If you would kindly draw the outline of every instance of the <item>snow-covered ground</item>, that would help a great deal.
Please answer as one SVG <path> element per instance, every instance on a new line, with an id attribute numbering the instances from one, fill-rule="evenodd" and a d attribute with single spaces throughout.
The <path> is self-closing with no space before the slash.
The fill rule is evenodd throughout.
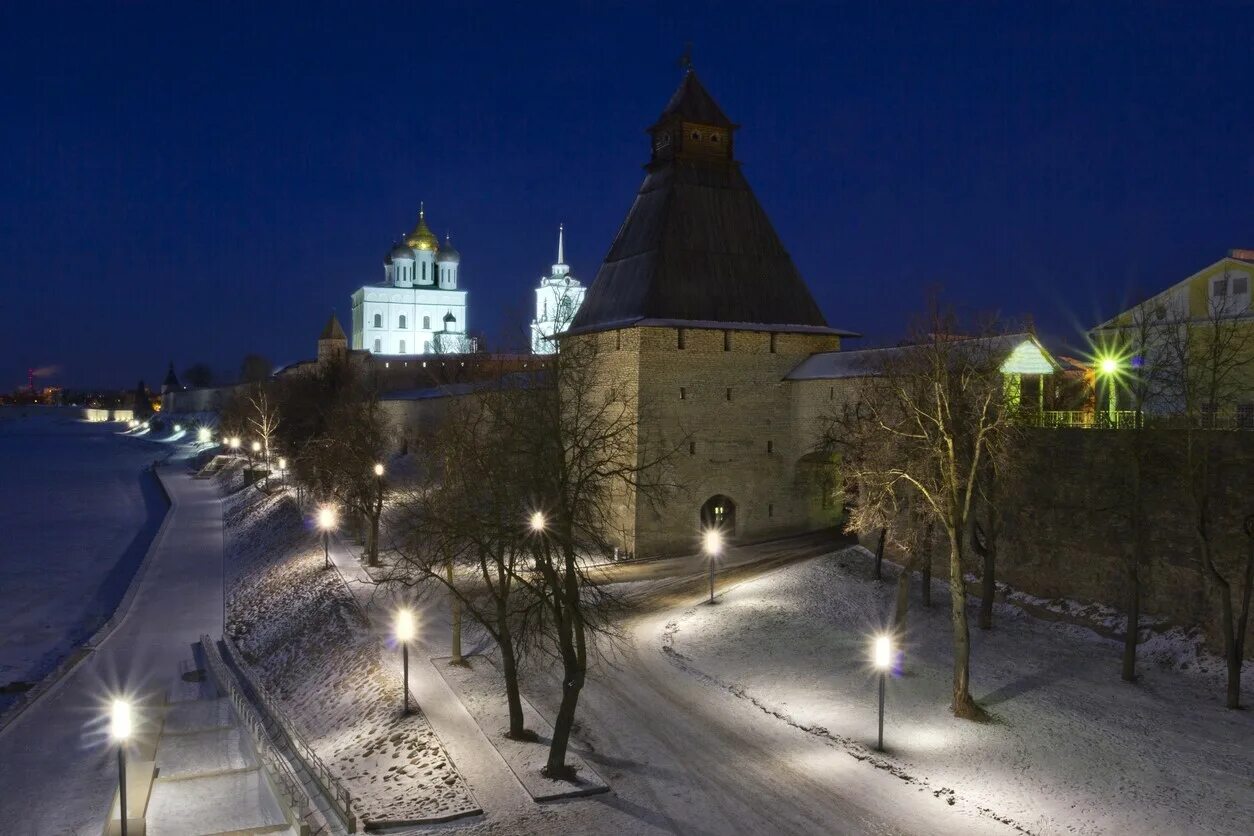
<path id="1" fill-rule="evenodd" d="M 891 615 L 894 583 L 869 581 L 871 558 L 863 549 L 852 549 L 788 567 L 728 589 L 717 606 L 693 605 L 673 615 L 660 640 L 677 668 L 733 695 L 760 711 L 761 721 L 801 728 L 861 761 L 864 769 L 878 768 L 923 792 L 1031 833 L 1249 833 L 1254 816 L 1254 715 L 1223 708 L 1223 665 L 1181 638 L 1155 636 L 1134 686 L 1119 680 L 1119 644 L 1080 627 L 1036 620 L 1009 606 L 998 607 L 994 631 L 973 630 L 972 691 L 995 719 L 985 725 L 954 719 L 947 710 L 952 672 L 947 594 L 936 594 L 932 609 L 921 608 L 915 587 L 901 667 L 888 684 L 884 756 L 873 751 L 876 729 L 876 676 L 869 666 L 870 641 Z M 1254 665 L 1246 664 L 1246 703 L 1254 702 Z"/>
<path id="2" fill-rule="evenodd" d="M 403 715 L 400 676 L 382 659 L 385 648 L 362 615 L 336 569 L 326 569 L 319 537 L 303 521 L 291 497 L 282 491 L 268 497 L 252 488 L 232 492 L 225 499 L 227 534 L 228 631 L 265 688 L 283 704 L 293 722 L 351 794 L 357 816 L 365 821 L 422 821 L 455 816 L 478 810 L 475 800 L 421 711 Z M 238 473 L 222 477 L 238 485 Z"/>
<path id="3" fill-rule="evenodd" d="M 125 424 L 83 422 L 52 413 L 0 419 L 0 547 L 0 687 L 32 682 L 47 674 L 79 643 L 91 635 L 110 616 L 120 600 L 168 508 L 158 485 L 146 468 L 165 454 L 161 449 L 118 436 Z M 18 693 L 0 693 L 0 712 L 18 698 Z"/>

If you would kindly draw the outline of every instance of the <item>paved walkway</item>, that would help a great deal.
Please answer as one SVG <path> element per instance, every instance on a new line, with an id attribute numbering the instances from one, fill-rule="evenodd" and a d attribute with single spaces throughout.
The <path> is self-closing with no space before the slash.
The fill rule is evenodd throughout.
<path id="1" fill-rule="evenodd" d="M 179 661 L 189 658 L 200 634 L 222 634 L 222 508 L 217 490 L 212 480 L 194 480 L 182 464 L 159 469 L 171 498 L 171 518 L 152 545 L 149 565 L 126 615 L 116 629 L 87 658 L 0 733 L 0 821 L 6 834 L 99 834 L 113 796 L 116 779 L 116 762 L 102 719 L 110 697 L 121 692 L 139 697 L 163 693 L 179 675 Z"/>

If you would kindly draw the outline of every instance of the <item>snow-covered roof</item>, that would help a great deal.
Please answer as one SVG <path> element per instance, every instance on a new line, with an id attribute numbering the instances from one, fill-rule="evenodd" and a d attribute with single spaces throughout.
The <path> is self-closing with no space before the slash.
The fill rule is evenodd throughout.
<path id="1" fill-rule="evenodd" d="M 908 345 L 865 350 L 824 352 L 812 355 L 797 365 L 784 379 L 792 380 L 841 379 L 875 376 L 884 368 L 924 350 L 924 346 Z M 963 340 L 956 343 L 959 347 L 968 346 L 972 349 L 979 348 L 1023 367 L 1012 369 L 1002 367 L 1007 371 L 1024 371 L 1031 368 L 1027 373 L 1048 373 L 1061 367 L 1041 346 L 1034 336 L 1026 332 L 991 337 Z"/>

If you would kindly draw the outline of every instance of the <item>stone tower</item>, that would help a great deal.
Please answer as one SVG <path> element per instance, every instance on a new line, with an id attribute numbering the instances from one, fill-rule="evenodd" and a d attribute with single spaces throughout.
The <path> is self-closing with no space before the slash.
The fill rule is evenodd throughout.
<path id="1" fill-rule="evenodd" d="M 690 69 L 649 132 L 653 143 L 644 181 L 564 340 L 592 342 L 616 389 L 632 402 L 639 418 L 635 455 L 643 462 L 668 454 L 669 480 L 681 486 L 674 497 L 656 505 L 638 502 L 631 486 L 624 486 L 616 505 L 622 548 L 641 556 L 695 550 L 703 529 L 718 526 L 729 539 L 758 539 L 821 527 L 832 514 L 797 482 L 798 461 L 811 451 L 793 427 L 793 392 L 783 380 L 790 370 L 812 353 L 839 349 L 841 336 L 857 336 L 829 326 L 744 177 L 734 154 L 735 125 L 724 113 Z"/>
<path id="2" fill-rule="evenodd" d="M 334 314 L 332 314 L 320 335 L 318 342 L 318 364 L 323 365 L 338 360 L 346 360 L 348 349 L 348 341 L 346 335 Z"/>

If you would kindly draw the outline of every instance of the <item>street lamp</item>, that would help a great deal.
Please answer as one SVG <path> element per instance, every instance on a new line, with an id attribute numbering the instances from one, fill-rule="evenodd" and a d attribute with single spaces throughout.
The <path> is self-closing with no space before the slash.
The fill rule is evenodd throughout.
<path id="1" fill-rule="evenodd" d="M 384 474 L 384 466 L 380 463 L 376 463 L 374 467 L 374 472 L 377 478 L 381 479 Z"/>
<path id="2" fill-rule="evenodd" d="M 117 699 L 112 702 L 111 712 L 110 737 L 119 744 L 117 753 L 119 776 L 119 808 L 121 832 L 122 836 L 127 835 L 128 815 L 126 789 L 126 763 L 125 750 L 126 744 L 132 732 L 131 705 L 124 700 Z"/>
<path id="3" fill-rule="evenodd" d="M 318 519 L 318 525 L 322 531 L 324 550 L 324 568 L 330 568 L 329 553 L 329 533 L 337 525 L 337 513 L 333 506 L 325 505 L 319 510 Z"/>
<path id="4" fill-rule="evenodd" d="M 1108 393 L 1108 417 L 1110 424 L 1114 426 L 1116 415 L 1116 379 L 1121 370 L 1121 364 L 1118 358 L 1111 356 L 1099 357 L 1097 373 L 1105 379 Z"/>
<path id="5" fill-rule="evenodd" d="M 395 635 L 402 648 L 403 674 L 403 697 L 404 713 L 409 714 L 408 675 L 408 642 L 413 638 L 414 630 L 413 614 L 407 609 L 397 610 L 395 628 Z"/>
<path id="6" fill-rule="evenodd" d="M 892 654 L 892 647 L 891 638 L 886 635 L 877 636 L 874 642 L 874 654 L 873 661 L 874 665 L 879 671 L 879 704 L 878 737 L 877 749 L 883 751 L 883 745 L 884 709 L 887 673 L 891 666 Z"/>
<path id="7" fill-rule="evenodd" d="M 174 423 L 173 429 L 175 433 L 181 433 L 183 428 L 181 424 L 176 423 L 175 425 Z"/>
<path id="8" fill-rule="evenodd" d="M 200 443 L 209 443 L 211 440 L 211 431 L 206 427 L 199 427 L 197 434 L 197 438 Z"/>
<path id="9" fill-rule="evenodd" d="M 530 527 L 533 533 L 541 533 L 545 530 L 547 523 L 544 513 L 540 511 L 535 511 L 530 518 Z"/>
<path id="10" fill-rule="evenodd" d="M 234 436 L 230 438 L 229 444 L 230 448 L 233 452 L 238 450 L 240 446 L 240 441 L 239 437 Z"/>
<path id="11" fill-rule="evenodd" d="M 705 531 L 703 537 L 703 549 L 709 562 L 709 604 L 714 604 L 715 562 L 721 552 L 723 545 L 721 532 L 716 528 L 712 528 Z"/>

